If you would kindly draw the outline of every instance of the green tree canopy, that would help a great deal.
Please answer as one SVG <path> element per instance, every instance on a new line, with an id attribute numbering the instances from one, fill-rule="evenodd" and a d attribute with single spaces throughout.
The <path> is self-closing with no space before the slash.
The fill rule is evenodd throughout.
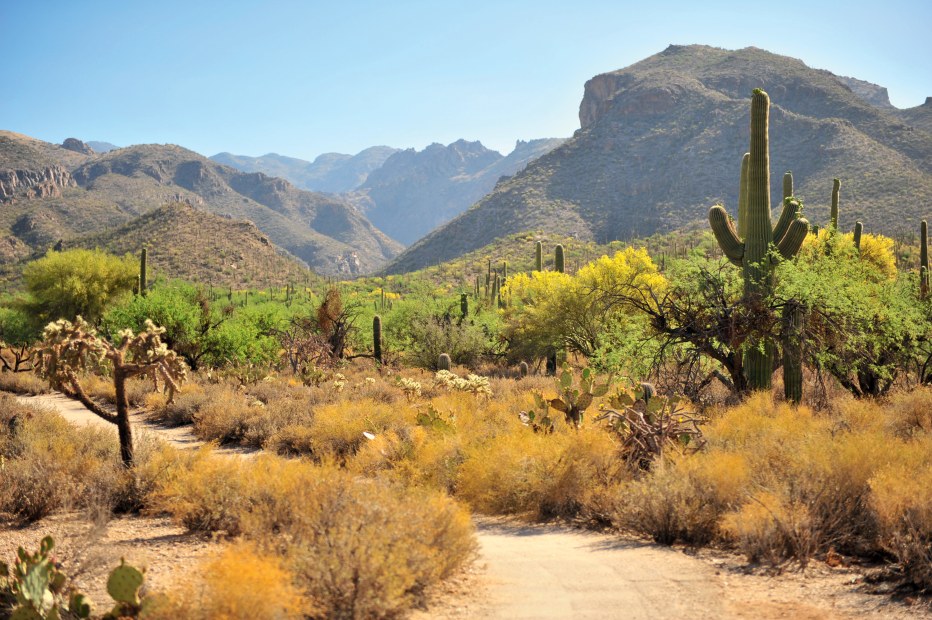
<path id="1" fill-rule="evenodd" d="M 62 252 L 50 251 L 42 258 L 28 264 L 22 271 L 29 297 L 21 301 L 21 307 L 41 324 L 60 319 L 73 320 L 80 315 L 93 324 L 100 320 L 106 309 L 122 296 L 130 294 L 137 280 L 138 265 L 136 260 L 128 255 L 122 258 L 111 255 L 101 250 L 74 249 Z"/>

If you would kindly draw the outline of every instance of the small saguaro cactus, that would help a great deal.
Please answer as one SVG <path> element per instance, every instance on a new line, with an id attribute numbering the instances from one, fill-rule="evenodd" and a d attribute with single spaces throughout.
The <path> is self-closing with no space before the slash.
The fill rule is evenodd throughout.
<path id="1" fill-rule="evenodd" d="M 468 297 L 466 293 L 462 293 L 460 297 L 460 304 L 461 316 L 464 321 L 468 317 L 469 311 Z"/>
<path id="2" fill-rule="evenodd" d="M 543 271 L 543 249 L 541 241 L 537 241 L 535 245 L 535 271 Z"/>
<path id="3" fill-rule="evenodd" d="M 861 221 L 856 221 L 854 228 L 853 234 L 853 238 L 854 244 L 856 249 L 860 252 L 861 239 L 863 230 L 863 225 Z"/>
<path id="4" fill-rule="evenodd" d="M 443 370 L 450 371 L 452 367 L 452 363 L 450 355 L 446 353 L 441 353 L 438 358 L 437 366 L 438 370 Z"/>
<path id="5" fill-rule="evenodd" d="M 381 318 L 378 314 L 373 317 L 373 354 L 375 359 L 379 364 L 383 364 L 382 351 L 382 329 Z"/>
<path id="6" fill-rule="evenodd" d="M 839 179 L 835 178 L 833 181 L 833 185 L 831 201 L 830 219 L 832 228 L 837 229 L 838 225 L 839 211 L 840 183 Z"/>
<path id="7" fill-rule="evenodd" d="M 558 244 L 555 248 L 555 271 L 562 273 L 564 273 L 565 269 L 565 258 L 564 249 L 562 244 Z"/>
<path id="8" fill-rule="evenodd" d="M 140 256 L 140 263 L 139 280 L 138 284 L 139 288 L 139 294 L 145 297 L 147 288 L 147 248 L 143 247 Z"/>
<path id="9" fill-rule="evenodd" d="M 809 222 L 800 216 L 801 203 L 791 198 L 785 199 L 782 213 L 776 225 L 772 224 L 771 213 L 768 127 L 770 99 L 762 89 L 755 89 L 751 101 L 751 135 L 748 161 L 746 222 L 741 222 L 747 233 L 743 239 L 739 237 L 733 221 L 722 206 L 713 206 L 709 212 L 710 225 L 723 252 L 730 261 L 743 269 L 745 299 L 749 301 L 767 296 L 772 290 L 774 265 L 770 251 L 772 244 L 783 258 L 791 258 L 797 254 L 809 229 Z M 749 347 L 745 361 L 745 374 L 752 389 L 769 389 L 773 369 L 774 343 L 766 338 L 760 347 Z"/>

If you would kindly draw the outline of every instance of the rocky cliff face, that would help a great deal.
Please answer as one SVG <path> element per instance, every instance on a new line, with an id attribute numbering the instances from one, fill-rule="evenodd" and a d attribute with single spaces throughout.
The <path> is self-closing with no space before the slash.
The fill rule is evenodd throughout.
<path id="1" fill-rule="evenodd" d="M 77 186 L 76 181 L 66 169 L 58 164 L 38 170 L 0 170 L 0 202 L 10 202 L 18 198 L 44 198 L 61 196 L 64 188 Z"/>
<path id="2" fill-rule="evenodd" d="M 78 139 L 74 138 L 67 138 L 61 145 L 64 149 L 87 155 L 92 155 L 96 153 L 89 145 Z"/>

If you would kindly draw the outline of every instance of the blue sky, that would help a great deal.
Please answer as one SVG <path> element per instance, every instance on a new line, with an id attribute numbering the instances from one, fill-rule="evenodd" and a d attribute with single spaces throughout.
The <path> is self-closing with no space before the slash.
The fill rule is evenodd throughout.
<path id="1" fill-rule="evenodd" d="M 932 95 L 932 3 L 927 0 L 870 2 L 672 2 L 576 1 L 412 2 L 402 0 L 329 2 L 154 0 L 92 1 L 0 0 L 0 52 L 3 85 L 0 95 L 0 127 L 58 143 L 67 137 L 109 141 L 122 146 L 137 143 L 177 143 L 209 156 L 222 150 L 250 156 L 273 152 L 309 159 L 328 151 L 354 153 L 376 143 L 405 148 L 465 138 L 508 153 L 517 139 L 570 136 L 578 126 L 578 107 L 586 80 L 596 74 L 621 68 L 675 44 L 699 43 L 732 49 L 754 46 L 803 59 L 808 65 L 887 86 L 894 105 L 911 108 Z"/>

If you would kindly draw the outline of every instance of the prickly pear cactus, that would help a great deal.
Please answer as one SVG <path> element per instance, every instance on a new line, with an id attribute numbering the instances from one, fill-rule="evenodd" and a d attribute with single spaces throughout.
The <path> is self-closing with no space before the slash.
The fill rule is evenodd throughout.
<path id="1" fill-rule="evenodd" d="M 142 572 L 134 567 L 125 563 L 125 560 L 121 560 L 121 565 L 116 568 L 111 572 L 107 584 L 107 590 L 111 597 L 119 603 L 126 603 L 137 607 L 140 603 L 139 596 L 139 590 L 144 582 L 144 577 Z"/>

